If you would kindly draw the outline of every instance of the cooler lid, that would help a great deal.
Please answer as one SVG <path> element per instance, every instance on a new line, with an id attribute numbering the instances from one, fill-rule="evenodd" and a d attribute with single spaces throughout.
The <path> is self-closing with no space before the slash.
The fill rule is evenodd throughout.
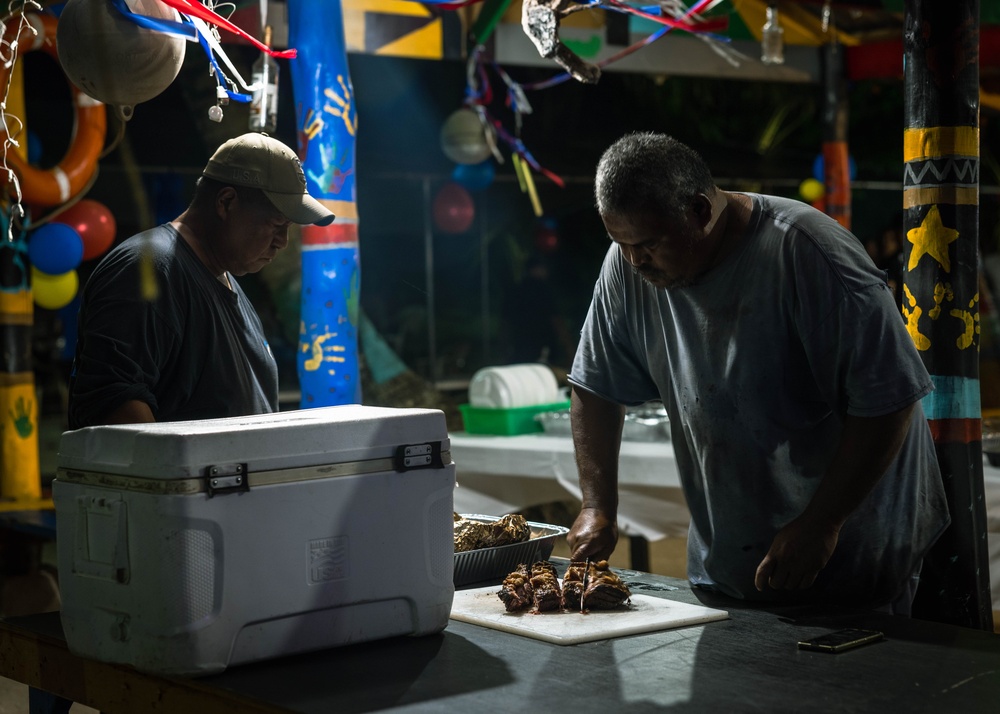
<path id="1" fill-rule="evenodd" d="M 428 442 L 441 442 L 441 451 L 450 449 L 445 417 L 441 410 L 344 405 L 273 413 L 253 416 L 161 423 L 88 427 L 61 434 L 57 465 L 62 468 L 154 479 L 179 479 L 203 476 L 207 467 L 220 463 L 245 463 L 248 472 L 264 471 L 394 457 L 399 446 Z"/>

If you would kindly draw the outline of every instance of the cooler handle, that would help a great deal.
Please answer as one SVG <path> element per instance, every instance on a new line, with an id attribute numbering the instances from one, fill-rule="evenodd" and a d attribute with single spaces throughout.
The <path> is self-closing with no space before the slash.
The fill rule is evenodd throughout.
<path id="1" fill-rule="evenodd" d="M 397 447 L 394 456 L 394 467 L 397 472 L 403 472 L 411 470 L 429 468 L 443 468 L 441 441 L 435 441 L 416 444 L 402 445 Z"/>
<path id="2" fill-rule="evenodd" d="M 211 498 L 218 494 L 249 491 L 249 481 L 247 463 L 229 463 L 227 464 L 213 464 L 205 467 L 205 483 L 208 497 Z"/>

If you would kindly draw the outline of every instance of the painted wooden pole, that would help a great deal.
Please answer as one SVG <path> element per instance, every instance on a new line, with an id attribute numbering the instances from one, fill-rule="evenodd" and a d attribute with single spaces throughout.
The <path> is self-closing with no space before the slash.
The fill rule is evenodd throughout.
<path id="1" fill-rule="evenodd" d="M 19 237 L 8 241 L 5 225 L 0 232 L 0 344 L 2 356 L 0 360 L 0 503 L 37 500 L 41 498 L 40 463 L 38 441 L 38 409 L 32 360 L 33 302 L 29 279 L 30 268 L 26 241 Z"/>
<path id="2" fill-rule="evenodd" d="M 838 42 L 830 42 L 823 47 L 823 142 L 822 149 L 824 172 L 824 209 L 827 214 L 847 229 L 851 229 L 851 194 L 848 143 L 848 98 L 847 94 L 843 47 Z"/>
<path id="3" fill-rule="evenodd" d="M 32 292 L 29 285 L 30 263 L 27 251 L 27 242 L 23 235 L 7 234 L 8 221 L 5 217 L 0 220 L 0 358 L 0 502 L 21 502 L 41 499 L 40 459 L 38 435 L 39 412 L 32 358 L 33 322 L 34 309 Z M 25 117 L 23 63 L 17 60 L 11 67 L 11 82 L 6 97 L 6 111 L 16 117 Z M 24 162 L 28 160 L 28 141 L 22 141 L 19 146 L 11 146 L 10 150 L 18 152 Z M 26 125 L 22 136 L 27 136 Z"/>
<path id="4" fill-rule="evenodd" d="M 979 94 L 979 0 L 906 0 L 904 26 L 904 286 L 902 311 L 910 333 L 933 380 L 936 389 L 922 401 L 934 438 L 953 523 L 924 560 L 914 616 L 992 631 L 992 620 L 983 475 L 979 367 Z"/>
<path id="5" fill-rule="evenodd" d="M 361 403 L 358 348 L 360 274 L 355 169 L 357 116 L 347 59 L 341 3 L 337 0 L 288 0 L 289 46 L 297 49 L 299 55 L 290 62 L 298 124 L 299 150 L 310 193 L 327 205 L 337 218 L 330 226 L 304 226 L 302 230 L 302 275 L 298 370 L 302 408 Z"/>

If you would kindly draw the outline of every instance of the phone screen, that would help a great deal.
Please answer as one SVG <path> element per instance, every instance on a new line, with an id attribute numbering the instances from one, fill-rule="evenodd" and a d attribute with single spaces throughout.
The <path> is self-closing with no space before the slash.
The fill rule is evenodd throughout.
<path id="1" fill-rule="evenodd" d="M 884 634 L 879 631 L 850 628 L 821 635 L 798 643 L 799 648 L 803 649 L 835 653 L 847 650 L 884 639 Z"/>

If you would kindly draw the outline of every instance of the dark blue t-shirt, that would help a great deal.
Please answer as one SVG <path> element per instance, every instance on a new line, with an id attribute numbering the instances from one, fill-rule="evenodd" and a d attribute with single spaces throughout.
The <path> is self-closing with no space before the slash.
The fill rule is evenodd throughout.
<path id="1" fill-rule="evenodd" d="M 277 411 L 277 368 L 257 314 L 231 275 L 229 290 L 208 269 L 172 226 L 165 224 L 129 238 L 106 255 L 85 284 L 81 297 L 78 339 L 70 385 L 69 428 L 75 429 L 100 423 L 106 415 L 130 399 L 148 403 L 157 421 L 174 421 L 248 415 Z"/>

